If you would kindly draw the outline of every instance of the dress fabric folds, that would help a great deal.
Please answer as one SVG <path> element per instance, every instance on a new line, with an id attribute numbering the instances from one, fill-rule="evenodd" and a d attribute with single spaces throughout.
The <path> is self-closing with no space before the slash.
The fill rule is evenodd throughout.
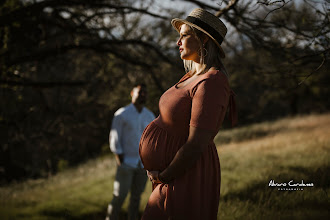
<path id="1" fill-rule="evenodd" d="M 213 70 L 202 75 L 195 80 L 182 87 L 177 87 L 178 84 L 188 79 L 189 75 L 187 74 L 175 85 L 167 90 L 160 99 L 159 104 L 160 115 L 146 127 L 141 137 L 139 150 L 141 159 L 145 169 L 162 171 L 170 164 L 176 153 L 185 143 L 189 134 L 189 127 L 191 126 L 207 130 L 214 132 L 213 139 L 219 130 L 224 119 L 229 102 L 231 94 L 227 78 L 220 70 Z M 212 140 L 197 162 L 181 176 L 176 178 L 168 184 L 154 184 L 153 189 L 142 217 L 142 220 L 160 220 L 164 219 L 197 220 L 213 220 L 217 219 L 220 191 L 220 164 L 216 147 Z"/>

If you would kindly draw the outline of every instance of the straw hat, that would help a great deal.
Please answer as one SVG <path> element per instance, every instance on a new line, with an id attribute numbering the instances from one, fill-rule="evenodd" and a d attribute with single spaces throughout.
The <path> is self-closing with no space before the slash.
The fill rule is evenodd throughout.
<path id="1" fill-rule="evenodd" d="M 205 10 L 200 8 L 196 8 L 190 13 L 186 19 L 182 19 L 176 18 L 172 19 L 171 23 L 174 28 L 179 32 L 180 32 L 180 28 L 182 24 L 187 24 L 203 32 L 209 36 L 216 44 L 220 49 L 222 59 L 223 57 L 224 59 L 225 55 L 223 49 L 221 48 L 221 44 L 223 41 L 227 32 L 227 28 L 224 24 L 219 18 Z"/>

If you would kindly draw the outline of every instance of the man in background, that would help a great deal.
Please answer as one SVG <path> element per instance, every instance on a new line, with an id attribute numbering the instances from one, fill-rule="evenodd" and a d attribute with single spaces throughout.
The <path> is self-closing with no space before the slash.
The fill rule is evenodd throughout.
<path id="1" fill-rule="evenodd" d="M 146 102 L 147 95 L 146 84 L 136 84 L 131 92 L 132 103 L 126 106 L 121 108 L 115 112 L 109 137 L 110 149 L 115 155 L 117 166 L 117 170 L 114 183 L 113 198 L 108 207 L 106 220 L 117 220 L 123 203 L 129 191 L 131 192 L 128 214 L 128 220 L 135 220 L 138 218 L 138 214 L 141 194 L 144 190 L 146 184 L 147 176 L 139 156 L 139 142 L 144 129 L 155 117 L 153 113 L 144 106 Z"/>

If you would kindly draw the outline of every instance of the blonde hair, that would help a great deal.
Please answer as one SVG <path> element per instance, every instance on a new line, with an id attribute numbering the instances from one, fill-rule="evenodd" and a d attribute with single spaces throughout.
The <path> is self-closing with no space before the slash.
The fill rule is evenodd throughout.
<path id="1" fill-rule="evenodd" d="M 189 25 L 187 26 L 189 26 L 192 33 L 199 41 L 200 47 L 199 52 L 200 60 L 200 64 L 202 64 L 202 71 L 197 74 L 202 74 L 212 67 L 215 67 L 220 70 L 228 77 L 230 77 L 229 76 L 222 62 L 220 49 L 219 48 L 211 38 L 203 45 L 203 41 L 207 35 L 201 31 Z M 191 60 L 183 60 L 184 66 L 185 69 L 188 74 L 189 71 L 192 75 L 196 73 L 196 69 L 193 61 Z"/>

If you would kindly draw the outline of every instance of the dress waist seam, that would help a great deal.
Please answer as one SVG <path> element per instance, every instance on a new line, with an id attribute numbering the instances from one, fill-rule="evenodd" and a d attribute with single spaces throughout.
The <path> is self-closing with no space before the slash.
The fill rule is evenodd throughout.
<path id="1" fill-rule="evenodd" d="M 151 122 L 153 124 L 160 129 L 164 130 L 166 133 L 172 136 L 182 138 L 186 138 L 189 136 L 187 135 L 181 134 L 177 134 L 174 132 L 172 132 L 168 129 L 160 124 L 156 122 L 156 120 L 155 120 Z"/>

